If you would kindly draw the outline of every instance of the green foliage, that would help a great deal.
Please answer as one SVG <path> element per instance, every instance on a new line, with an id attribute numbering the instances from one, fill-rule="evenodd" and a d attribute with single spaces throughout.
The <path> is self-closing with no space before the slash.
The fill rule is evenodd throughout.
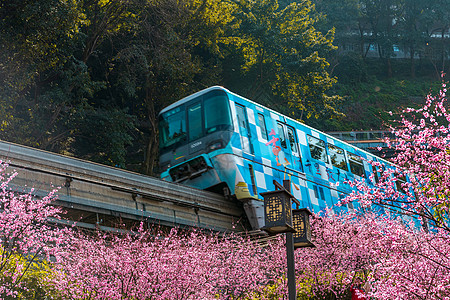
<path id="1" fill-rule="evenodd" d="M 316 274 L 311 274 L 311 277 L 302 280 L 296 279 L 297 299 L 302 300 L 316 300 L 349 299 L 351 296 L 349 290 L 345 289 L 349 283 L 345 283 L 345 278 L 349 276 L 342 274 L 340 278 L 329 280 L 331 274 L 323 274 L 320 276 Z M 263 291 L 255 293 L 249 298 L 246 297 L 245 300 L 255 300 L 259 299 L 276 300 L 281 299 L 285 296 L 285 292 L 281 287 L 286 284 L 286 278 L 282 277 L 273 283 L 265 287 Z M 338 282 L 339 286 L 336 286 L 336 291 L 345 291 L 340 293 L 338 297 L 336 297 L 335 293 L 331 290 L 325 292 L 320 288 L 318 288 L 319 281 L 318 283 L 315 278 L 317 276 L 322 277 L 321 283 L 327 285 L 331 282 Z M 310 295 L 316 295 L 313 297 Z"/>
<path id="2" fill-rule="evenodd" d="M 50 264 L 44 260 L 37 261 L 33 257 L 29 257 L 14 253 L 10 253 L 6 254 L 2 249 L 1 253 L 9 257 L 2 266 L 2 271 L 0 274 L 0 283 L 4 284 L 13 282 L 13 277 L 19 274 L 20 280 L 13 290 L 16 294 L 16 299 L 61 299 L 58 295 L 57 289 L 53 286 L 52 279 L 54 276 L 54 272 L 52 269 Z M 14 282 L 18 282 L 17 278 Z"/>
<path id="3" fill-rule="evenodd" d="M 364 82 L 367 82 L 369 76 L 366 64 L 360 55 L 356 53 L 349 53 L 341 57 L 340 57 L 338 65 L 335 67 L 334 71 L 335 77 L 336 75 L 340 83 L 337 85 L 346 84 L 352 84 Z"/>
<path id="4" fill-rule="evenodd" d="M 321 119 L 317 122 L 307 122 L 311 125 L 326 131 L 376 130 L 385 129 L 392 118 L 388 111 L 397 112 L 406 107 L 416 107 L 424 103 L 425 97 L 430 90 L 430 86 L 438 87 L 438 83 L 428 78 L 422 78 L 413 80 L 401 78 L 392 78 L 383 80 L 379 80 L 369 74 L 369 79 L 365 82 L 360 82 L 352 81 L 336 85 L 336 92 L 343 96 L 347 100 L 338 108 L 345 114 L 344 118 L 332 120 L 327 120 Z"/>
<path id="5" fill-rule="evenodd" d="M 236 7 L 233 14 L 238 22 L 239 27 L 238 32 L 240 37 L 237 41 L 236 48 L 242 51 L 242 67 L 244 81 L 247 87 L 237 91 L 259 102 L 261 97 L 268 97 L 272 99 L 272 103 L 280 102 L 288 105 L 292 116 L 300 119 L 314 117 L 316 118 L 320 115 L 335 115 L 339 113 L 334 109 L 341 99 L 337 96 L 328 96 L 326 93 L 337 80 L 329 76 L 327 69 L 329 65 L 323 55 L 334 49 L 333 42 L 333 30 L 323 34 L 314 27 L 318 19 L 311 1 L 293 2 L 283 8 L 279 8 L 278 0 L 252 1 L 235 1 Z"/>
<path id="6" fill-rule="evenodd" d="M 135 117 L 127 114 L 123 111 L 111 109 L 96 109 L 77 113 L 75 118 L 78 123 L 75 127 L 76 129 L 73 134 L 74 140 L 72 146 L 75 156 L 85 159 L 99 162 L 105 164 L 124 168 L 126 163 L 126 147 L 132 143 L 132 136 L 127 133 L 134 129 Z"/>
<path id="7" fill-rule="evenodd" d="M 105 89 L 105 80 L 94 80 L 92 69 L 86 64 L 83 47 L 88 46 L 85 42 L 90 32 L 92 7 L 77 1 L 43 0 L 38 2 L 32 1 L 9 1 L 0 5 L 0 15 L 6 16 L 0 20 L 0 57 L 0 99 L 1 103 L 0 116 L 2 120 L 0 138 L 6 140 L 63 153 L 73 153 L 74 138 L 79 130 L 80 116 L 95 111 L 114 110 L 114 108 L 96 98 L 98 92 Z M 129 141 L 131 137 L 127 131 L 124 138 L 123 134 L 109 135 L 105 146 L 119 147 L 100 151 L 120 153 L 124 151 L 124 139 Z M 116 115 L 118 122 L 114 128 L 118 128 L 122 119 L 127 117 L 123 110 L 115 110 L 121 112 L 121 116 Z M 108 26 L 104 30 L 117 30 L 118 25 Z M 131 128 L 128 126 L 122 126 L 120 133 Z M 94 158 L 98 153 L 90 153 Z M 92 125 L 93 121 L 89 119 L 89 124 Z M 91 51 L 96 48 L 92 44 Z M 98 34 L 97 41 L 101 38 Z"/>
<path id="8" fill-rule="evenodd" d="M 442 71 L 447 72 L 448 66 L 449 41 L 444 34 L 450 26 L 449 17 L 449 2 L 438 0 L 423 1 L 417 0 L 402 1 L 398 0 L 346 0 L 342 1 L 322 0 L 312 0 L 316 5 L 317 11 L 326 17 L 320 23 L 320 29 L 325 32 L 331 28 L 336 28 L 336 39 L 335 44 L 339 46 L 338 55 L 350 51 L 357 53 L 363 58 L 375 57 L 383 63 L 383 70 L 384 76 L 391 77 L 396 76 L 394 72 L 403 71 L 393 66 L 395 59 L 408 59 L 408 65 L 403 69 L 408 72 L 408 76 L 412 78 L 416 77 L 416 64 L 425 64 L 433 68 L 430 72 L 438 79 Z M 339 56 L 333 58 L 339 60 Z"/>
<path id="9" fill-rule="evenodd" d="M 43 0 L 37 2 L 33 1 L 10 0 L 2 2 L 0 6 L 0 54 L 1 60 L 0 71 L 6 80 L 22 88 L 44 70 L 48 70 L 64 62 L 67 57 L 66 50 L 73 44 L 75 35 L 79 32 L 79 27 L 83 20 L 83 15 L 75 1 Z"/>
<path id="10" fill-rule="evenodd" d="M 147 173 L 152 173 L 157 152 L 157 114 L 162 108 L 191 93 L 212 85 L 222 85 L 251 98 L 293 113 L 294 118 L 305 118 L 337 114 L 335 109 L 341 98 L 326 94 L 337 80 L 327 73 L 328 63 L 324 57 L 333 48 L 333 29 L 324 34 L 314 28 L 319 18 L 310 1 L 282 3 L 280 7 L 277 0 L 251 1 L 190 0 L 186 1 L 166 0 L 75 1 L 57 0 L 22 1 L 13 0 L 0 3 L 0 138 L 6 140 L 128 168 Z"/>
<path id="11" fill-rule="evenodd" d="M 345 38 L 346 32 L 351 28 L 358 24 L 358 20 L 361 16 L 359 2 L 359 0 L 343 0 L 339 1 L 327 0 L 323 0 L 319 1 L 311 1 L 315 4 L 317 12 L 318 12 L 324 16 L 320 21 L 318 25 L 321 30 L 327 31 L 331 28 L 336 28 L 336 38 Z"/>

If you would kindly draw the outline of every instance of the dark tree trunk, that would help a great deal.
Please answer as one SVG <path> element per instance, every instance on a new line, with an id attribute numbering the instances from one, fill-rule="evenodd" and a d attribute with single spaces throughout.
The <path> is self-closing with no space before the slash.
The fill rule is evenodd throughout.
<path id="1" fill-rule="evenodd" d="M 447 30 L 446 26 L 445 28 L 442 29 L 441 36 L 441 42 L 442 46 L 441 53 L 441 72 L 444 72 L 445 70 L 445 63 L 446 57 L 445 52 L 445 33 Z"/>
<path id="2" fill-rule="evenodd" d="M 150 125 L 148 138 L 143 165 L 143 173 L 149 175 L 153 175 L 156 162 L 157 162 L 158 148 L 158 137 L 157 116 L 155 110 L 154 100 L 152 96 L 151 89 L 150 87 L 146 87 L 146 97 L 145 101 L 147 108 L 147 114 Z"/>
<path id="3" fill-rule="evenodd" d="M 392 69 L 391 58 L 388 56 L 386 59 L 387 74 L 388 78 L 392 78 Z"/>
<path id="4" fill-rule="evenodd" d="M 414 47 L 410 47 L 410 74 L 411 78 L 415 78 L 415 61 L 414 56 L 415 52 Z"/>

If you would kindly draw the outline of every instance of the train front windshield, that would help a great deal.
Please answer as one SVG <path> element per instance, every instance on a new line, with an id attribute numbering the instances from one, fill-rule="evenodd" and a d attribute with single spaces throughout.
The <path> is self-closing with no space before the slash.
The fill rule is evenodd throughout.
<path id="1" fill-rule="evenodd" d="M 229 105 L 228 97 L 226 93 L 220 90 L 210 92 L 191 100 L 160 115 L 159 122 L 160 149 L 162 153 L 172 150 L 184 144 L 192 142 L 212 133 L 225 130 L 232 130 L 232 122 Z"/>

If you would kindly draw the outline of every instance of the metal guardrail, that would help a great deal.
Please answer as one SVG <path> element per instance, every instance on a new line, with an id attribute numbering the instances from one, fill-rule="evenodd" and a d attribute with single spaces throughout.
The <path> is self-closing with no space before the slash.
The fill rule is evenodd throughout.
<path id="1" fill-rule="evenodd" d="M 388 131 L 375 130 L 373 131 L 344 131 L 328 132 L 326 133 L 341 140 L 349 142 L 356 141 L 379 141 L 381 142 L 384 138 L 388 137 L 391 138 L 395 138 L 395 136 L 392 132 Z"/>
<path id="2" fill-rule="evenodd" d="M 87 226 L 99 226 L 114 227 L 116 223 L 120 223 L 129 225 L 134 222 L 142 221 L 159 224 L 163 226 L 192 226 L 216 231 L 237 230 L 245 229 L 242 224 L 244 213 L 240 203 L 227 199 L 220 195 L 176 184 L 163 181 L 159 179 L 115 168 L 7 142 L 0 141 L 0 159 L 10 162 L 10 169 L 17 169 L 18 175 L 12 182 L 14 189 L 27 192 L 34 188 L 34 193 L 38 196 L 42 196 L 55 188 L 59 187 L 57 204 L 62 205 L 67 211 L 67 217 L 82 224 L 92 224 Z"/>
<path id="3" fill-rule="evenodd" d="M 362 149 L 380 156 L 387 158 L 391 157 L 392 153 L 391 154 L 392 150 L 386 149 L 387 145 L 384 141 L 385 138 L 389 138 L 394 141 L 396 137 L 391 131 L 385 131 L 380 130 L 376 131 L 349 131 L 329 132 L 326 133 L 330 135 L 355 146 Z M 382 151 L 378 150 L 379 147 L 381 147 Z"/>

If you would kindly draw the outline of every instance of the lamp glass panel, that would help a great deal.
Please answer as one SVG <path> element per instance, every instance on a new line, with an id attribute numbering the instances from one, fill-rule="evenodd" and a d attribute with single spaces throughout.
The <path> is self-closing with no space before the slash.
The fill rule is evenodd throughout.
<path id="1" fill-rule="evenodd" d="M 293 217 L 293 226 L 296 231 L 293 235 L 295 240 L 296 239 L 304 238 L 305 234 L 305 230 L 306 228 L 303 216 L 299 214 L 294 214 Z"/>
<path id="2" fill-rule="evenodd" d="M 282 219 L 283 217 L 283 210 L 281 198 L 279 195 L 276 195 L 268 197 L 267 201 L 266 210 L 266 215 L 267 221 L 271 222 L 275 222 Z"/>

